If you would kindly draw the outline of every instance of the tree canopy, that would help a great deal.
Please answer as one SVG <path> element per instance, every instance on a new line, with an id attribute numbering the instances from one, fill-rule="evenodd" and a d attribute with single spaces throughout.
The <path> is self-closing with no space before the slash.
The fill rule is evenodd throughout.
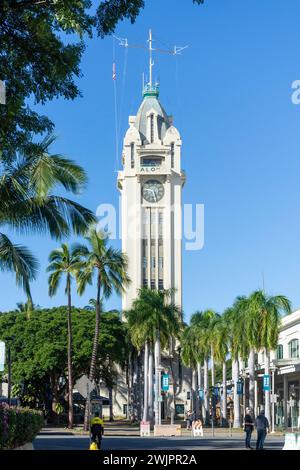
<path id="1" fill-rule="evenodd" d="M 15 155 L 16 151 L 26 147 L 34 134 L 40 134 L 53 131 L 54 123 L 46 116 L 38 113 L 34 108 L 34 104 L 44 104 L 50 99 L 61 97 L 70 101 L 82 95 L 76 81 L 81 76 L 80 63 L 85 48 L 84 37 L 91 36 L 94 30 L 101 37 L 113 33 L 118 22 L 127 18 L 133 23 L 145 4 L 145 0 L 114 0 L 100 1 L 95 13 L 91 13 L 92 1 L 85 0 L 0 0 L 0 79 L 6 82 L 6 105 L 0 105 L 0 157 L 8 159 Z M 202 4 L 204 0 L 193 0 L 194 3 Z"/>
<path id="2" fill-rule="evenodd" d="M 46 388 L 48 387 L 56 401 L 62 400 L 66 392 L 67 354 L 67 307 L 52 308 L 32 312 L 30 322 L 24 313 L 16 312 L 4 313 L 0 315 L 0 338 L 5 341 L 11 338 L 12 375 L 13 383 L 22 385 L 40 400 L 45 400 Z M 126 327 L 121 323 L 118 312 L 108 312 L 102 314 L 99 339 L 100 345 L 97 364 L 97 380 L 102 379 L 105 383 L 111 369 L 111 362 L 120 363 L 126 356 L 124 350 Z M 75 381 L 84 374 L 88 374 L 93 343 L 94 325 L 94 312 L 74 308 L 72 312 L 73 330 L 73 367 Z"/>

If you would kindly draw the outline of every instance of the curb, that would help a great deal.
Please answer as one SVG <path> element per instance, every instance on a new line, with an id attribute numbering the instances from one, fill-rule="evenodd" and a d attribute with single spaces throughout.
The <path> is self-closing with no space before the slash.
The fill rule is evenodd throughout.
<path id="1" fill-rule="evenodd" d="M 28 450 L 34 450 L 33 444 L 31 443 L 27 443 L 19 447 L 17 447 L 13 449 L 10 450 L 19 450 L 23 451 Z"/>

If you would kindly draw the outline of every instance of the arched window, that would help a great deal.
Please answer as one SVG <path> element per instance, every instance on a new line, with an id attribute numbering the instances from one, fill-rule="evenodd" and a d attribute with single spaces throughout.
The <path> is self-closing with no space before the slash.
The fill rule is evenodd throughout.
<path id="1" fill-rule="evenodd" d="M 283 359 L 283 345 L 279 344 L 277 348 L 277 358 L 278 360 Z"/>
<path id="2" fill-rule="evenodd" d="M 289 342 L 289 357 L 292 358 L 299 358 L 299 341 L 298 339 L 294 339 Z"/>
<path id="3" fill-rule="evenodd" d="M 171 143 L 171 168 L 174 168 L 174 143 Z"/>
<path id="4" fill-rule="evenodd" d="M 150 117 L 150 142 L 153 143 L 154 141 L 154 114 L 151 114 Z"/>
<path id="5" fill-rule="evenodd" d="M 135 148 L 134 143 L 131 143 L 131 167 L 133 170 L 135 161 L 134 158 L 134 152 Z"/>

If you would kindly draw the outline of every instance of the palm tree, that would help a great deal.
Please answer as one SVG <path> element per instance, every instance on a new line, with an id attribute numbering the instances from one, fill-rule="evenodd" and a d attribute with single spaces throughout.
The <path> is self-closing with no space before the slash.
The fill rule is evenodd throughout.
<path id="1" fill-rule="evenodd" d="M 198 415 L 198 408 L 197 404 L 198 402 L 196 392 L 197 394 L 197 372 L 198 356 L 197 352 L 198 346 L 198 340 L 197 335 L 194 328 L 188 325 L 183 331 L 181 337 L 181 355 L 183 363 L 185 366 L 191 369 L 191 378 L 192 400 L 192 405 L 191 409 Z"/>
<path id="2" fill-rule="evenodd" d="M 108 242 L 109 238 L 107 233 L 101 231 L 97 232 L 96 228 L 92 227 L 86 239 L 88 243 L 88 247 L 78 244 L 75 253 L 81 256 L 84 260 L 84 266 L 78 278 L 78 292 L 81 296 L 85 290 L 87 284 L 92 284 L 93 278 L 96 277 L 96 294 L 95 317 L 95 327 L 93 345 L 90 367 L 89 376 L 90 381 L 93 382 L 95 378 L 95 371 L 96 367 L 99 337 L 100 317 L 101 298 L 109 298 L 113 290 L 120 294 L 129 284 L 130 280 L 127 274 L 127 257 L 121 251 L 108 246 Z M 85 413 L 85 429 L 88 430 L 88 406 L 86 406 Z"/>
<path id="3" fill-rule="evenodd" d="M 264 370 L 265 375 L 270 375 L 270 351 L 275 349 L 277 347 L 281 315 L 291 313 L 291 302 L 283 295 L 270 296 L 262 290 L 259 290 L 252 293 L 249 298 L 248 325 L 248 336 L 250 345 L 258 351 L 263 350 L 265 359 Z M 265 414 L 268 420 L 270 420 L 270 390 L 265 390 Z"/>
<path id="4" fill-rule="evenodd" d="M 229 326 L 225 318 L 222 316 L 216 324 L 214 329 L 215 339 L 214 343 L 215 347 L 214 351 L 216 360 L 222 364 L 222 387 L 223 391 L 222 398 L 222 420 L 225 425 L 227 421 L 227 370 L 226 361 L 229 350 L 229 331 L 228 333 Z"/>
<path id="5" fill-rule="evenodd" d="M 37 307 L 33 304 L 32 299 L 30 294 L 29 297 L 27 301 L 25 302 L 19 302 L 16 304 L 19 312 L 24 313 L 26 316 L 29 321 L 31 314 Z"/>
<path id="6" fill-rule="evenodd" d="M 72 161 L 57 154 L 51 155 L 48 150 L 56 137 L 49 135 L 39 143 L 32 144 L 23 154 L 19 154 L 13 161 L 5 161 L 0 158 L 0 226 L 22 233 L 49 233 L 52 238 L 59 239 L 69 235 L 72 231 L 77 234 L 83 234 L 95 219 L 91 211 L 65 197 L 53 194 L 54 189 L 61 187 L 77 195 L 82 190 L 86 183 L 87 178 L 83 169 Z M 17 286 L 24 288 L 28 301 L 32 303 L 30 288 L 30 282 L 36 278 L 38 267 L 38 262 L 29 250 L 23 245 L 14 244 L 7 235 L 1 229 L 0 234 L 0 271 L 15 272 Z"/>
<path id="7" fill-rule="evenodd" d="M 169 342 L 170 337 L 178 337 L 181 329 L 181 317 L 182 313 L 179 307 L 173 302 L 172 298 L 174 293 L 174 289 L 163 290 L 159 291 L 144 288 L 139 290 L 138 296 L 133 303 L 131 311 L 127 315 L 129 324 L 131 323 L 133 330 L 133 334 L 150 344 L 154 344 L 154 358 L 156 375 L 155 378 L 155 424 L 159 424 L 158 407 L 159 379 L 159 374 L 158 369 L 161 364 L 161 349 L 165 348 Z M 150 370 L 148 375 L 149 379 L 153 372 Z M 144 397 L 144 403 L 148 403 L 146 397 Z"/>
<path id="8" fill-rule="evenodd" d="M 227 309 L 224 313 L 224 319 L 227 323 L 229 327 L 228 331 L 229 339 L 229 346 L 232 362 L 232 374 L 234 397 L 234 420 L 233 427 L 238 429 L 241 425 L 240 398 L 237 388 L 237 384 L 240 378 L 240 368 L 239 359 L 246 360 L 249 354 L 249 346 L 247 321 L 246 320 L 245 315 L 247 304 L 247 297 L 241 296 L 236 298 L 232 308 Z"/>
<path id="9" fill-rule="evenodd" d="M 49 265 L 46 271 L 51 273 L 48 280 L 49 288 L 49 294 L 51 297 L 56 294 L 63 275 L 66 276 L 65 292 L 68 299 L 68 313 L 67 317 L 68 331 L 68 402 L 69 407 L 68 416 L 68 426 L 71 430 L 73 427 L 73 382 L 72 359 L 72 312 L 71 289 L 72 278 L 76 278 L 77 277 L 82 266 L 82 262 L 80 256 L 76 254 L 74 245 L 70 248 L 64 242 L 61 247 L 52 251 L 49 256 Z"/>
<path id="10" fill-rule="evenodd" d="M 204 367 L 204 388 L 203 415 L 206 423 L 210 422 L 209 421 L 209 387 L 208 370 L 208 366 L 210 351 L 210 345 L 208 339 L 208 328 L 209 320 L 207 314 L 204 312 L 200 312 L 198 311 L 192 315 L 190 323 L 191 328 L 194 330 L 194 337 L 197 338 L 197 346 L 196 350 L 198 358 L 198 364 L 202 358 Z M 199 386 L 201 381 L 198 373 L 198 380 Z M 201 366 L 200 368 L 200 377 L 201 375 Z"/>

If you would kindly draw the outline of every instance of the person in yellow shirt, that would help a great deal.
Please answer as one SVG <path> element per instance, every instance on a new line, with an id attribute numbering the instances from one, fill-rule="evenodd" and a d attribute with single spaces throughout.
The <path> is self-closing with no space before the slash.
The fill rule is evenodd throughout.
<path id="1" fill-rule="evenodd" d="M 101 445 L 102 437 L 104 433 L 104 424 L 103 419 L 99 417 L 99 412 L 96 412 L 94 417 L 91 422 L 91 435 L 92 443 L 96 443 L 98 447 L 99 451 L 101 447 Z"/>

